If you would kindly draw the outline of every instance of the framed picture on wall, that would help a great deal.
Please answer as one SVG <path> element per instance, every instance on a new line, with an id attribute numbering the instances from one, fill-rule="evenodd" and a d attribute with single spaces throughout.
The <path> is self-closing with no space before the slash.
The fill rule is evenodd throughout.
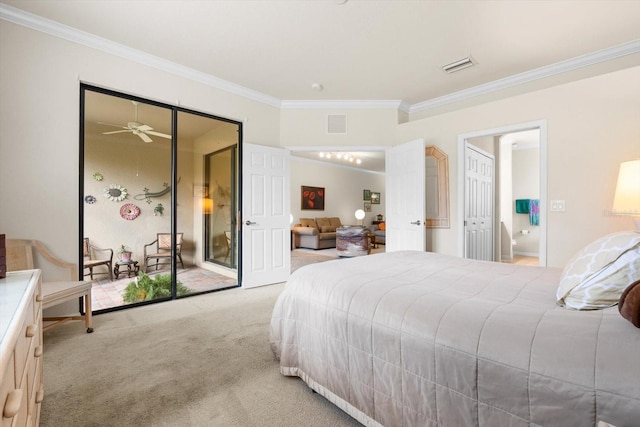
<path id="1" fill-rule="evenodd" d="M 205 198 L 203 197 L 208 197 L 209 190 L 208 189 L 208 185 L 194 185 L 194 197 L 200 197 Z"/>
<path id="2" fill-rule="evenodd" d="M 370 190 L 363 190 L 363 200 L 366 201 L 370 201 L 371 199 L 371 194 Z"/>
<path id="3" fill-rule="evenodd" d="M 378 192 L 371 192 L 371 197 L 370 199 L 372 204 L 380 204 L 380 193 Z"/>
<path id="4" fill-rule="evenodd" d="M 367 212 L 371 212 L 371 203 L 369 202 L 364 202 L 364 211 Z"/>
<path id="5" fill-rule="evenodd" d="M 325 189 L 321 187 L 301 186 L 301 210 L 324 210 L 325 202 Z"/>

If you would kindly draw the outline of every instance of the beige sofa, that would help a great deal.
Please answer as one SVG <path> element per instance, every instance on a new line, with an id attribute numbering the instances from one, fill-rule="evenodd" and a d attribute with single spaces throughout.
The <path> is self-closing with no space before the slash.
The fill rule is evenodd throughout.
<path id="1" fill-rule="evenodd" d="M 336 229 L 342 225 L 340 219 L 336 217 L 324 217 L 322 218 L 301 218 L 300 223 L 295 225 L 293 229 L 294 237 L 294 243 L 295 247 L 315 249 L 323 249 L 336 247 Z"/>

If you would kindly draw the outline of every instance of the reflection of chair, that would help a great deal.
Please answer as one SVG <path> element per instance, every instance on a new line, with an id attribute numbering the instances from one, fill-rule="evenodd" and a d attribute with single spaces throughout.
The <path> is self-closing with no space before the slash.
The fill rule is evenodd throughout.
<path id="1" fill-rule="evenodd" d="M 171 245 L 171 233 L 157 233 L 157 239 L 148 244 L 144 245 L 144 271 L 147 272 L 149 268 L 155 266 L 157 271 L 160 264 L 170 264 L 172 256 Z M 183 242 L 183 233 L 176 233 L 176 255 L 183 269 L 184 267 L 183 261 L 181 257 L 181 250 Z M 155 264 L 149 264 L 149 260 L 155 260 Z M 169 260 L 164 262 L 160 260 Z M 156 251 L 154 252 L 148 252 L 149 251 Z"/>
<path id="2" fill-rule="evenodd" d="M 84 276 L 90 275 L 90 277 L 93 281 L 94 274 L 109 274 L 110 280 L 113 280 L 112 264 L 113 254 L 113 249 L 105 249 L 94 246 L 90 243 L 89 238 L 83 238 L 83 255 L 84 259 L 83 264 L 84 270 L 89 269 L 89 273 L 85 273 Z M 94 273 L 94 268 L 103 265 L 107 267 L 107 273 L 100 272 Z M 93 258 L 96 253 L 105 254 L 100 258 Z"/>
<path id="3" fill-rule="evenodd" d="M 226 239 L 227 249 L 226 253 L 225 258 L 229 257 L 230 253 L 231 245 L 231 232 L 229 231 L 224 231 L 225 237 Z"/>
<path id="4" fill-rule="evenodd" d="M 66 262 L 54 257 L 40 241 L 34 240 L 6 239 L 7 255 L 7 266 L 9 271 L 14 271 L 34 269 L 34 252 L 50 263 L 58 267 L 69 270 L 71 281 L 51 282 L 42 281 L 42 308 L 45 309 L 75 299 L 84 298 L 85 314 L 78 316 L 44 317 L 42 322 L 54 322 L 43 327 L 43 332 L 71 320 L 84 320 L 88 333 L 93 332 L 92 321 L 91 290 L 92 285 L 91 281 L 78 281 L 77 265 Z"/>

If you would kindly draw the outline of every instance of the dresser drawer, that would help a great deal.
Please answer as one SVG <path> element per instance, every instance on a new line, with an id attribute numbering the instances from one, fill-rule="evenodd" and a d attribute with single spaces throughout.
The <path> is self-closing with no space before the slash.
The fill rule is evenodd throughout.
<path id="1" fill-rule="evenodd" d="M 39 283 L 35 290 L 33 297 L 33 320 L 37 323 L 39 314 L 41 314 L 42 310 L 42 301 L 43 297 L 40 284 Z"/>
<path id="2" fill-rule="evenodd" d="M 9 409 L 6 404 L 11 403 L 7 401 L 9 394 L 15 390 L 16 388 L 14 376 L 14 368 L 15 360 L 14 355 L 12 352 L 8 362 L 8 363 L 2 372 L 2 377 L 0 377 L 0 398 L 1 408 L 0 414 L 2 422 L 0 424 L 2 426 L 11 425 L 12 420 L 4 417 Z"/>
<path id="3" fill-rule="evenodd" d="M 25 314 L 21 330 L 15 345 L 15 382 L 20 386 L 26 363 L 29 356 L 35 343 L 40 341 L 40 325 L 33 320 L 33 305 L 30 305 L 27 313 Z"/>
<path id="4" fill-rule="evenodd" d="M 42 392 L 42 357 L 37 357 L 32 360 L 32 368 L 28 372 L 27 378 L 28 384 L 27 388 L 29 397 L 29 414 L 35 414 L 39 408 L 37 407 L 41 402 L 43 397 Z"/>
<path id="5" fill-rule="evenodd" d="M 43 376 L 42 314 L 41 279 L 39 270 L 28 270 L 9 273 L 8 277 L 0 280 L 0 284 L 8 298 L 2 302 L 9 302 L 0 314 L 9 316 L 3 317 L 3 324 L 7 324 L 0 346 L 0 406 L 1 411 L 0 427 L 12 427 L 37 426 L 39 422 L 39 413 L 43 396 L 42 380 Z"/>

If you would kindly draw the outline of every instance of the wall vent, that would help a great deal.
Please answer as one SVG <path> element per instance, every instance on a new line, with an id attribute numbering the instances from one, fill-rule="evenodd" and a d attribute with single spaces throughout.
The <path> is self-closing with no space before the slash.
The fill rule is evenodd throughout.
<path id="1" fill-rule="evenodd" d="M 327 115 L 327 132 L 330 134 L 346 134 L 346 115 Z"/>

